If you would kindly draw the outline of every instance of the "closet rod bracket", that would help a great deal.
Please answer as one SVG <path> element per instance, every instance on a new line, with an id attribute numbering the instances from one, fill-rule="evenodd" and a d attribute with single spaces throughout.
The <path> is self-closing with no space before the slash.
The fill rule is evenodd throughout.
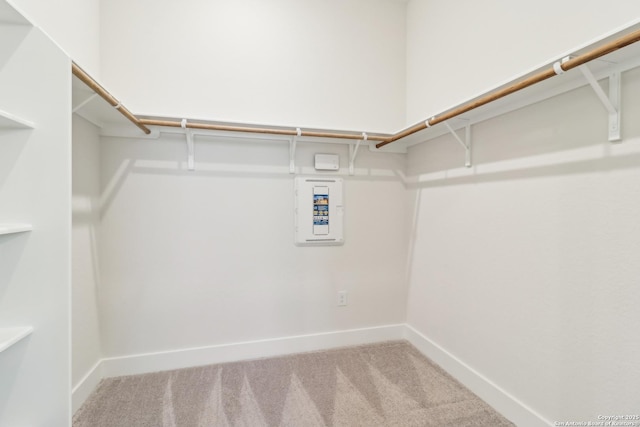
<path id="1" fill-rule="evenodd" d="M 604 106 L 608 113 L 608 139 L 610 142 L 621 141 L 621 104 L 620 100 L 621 86 L 621 77 L 619 71 L 612 72 L 609 76 L 609 95 L 606 94 L 587 65 L 581 65 L 579 68 L 590 85 Z"/>
<path id="2" fill-rule="evenodd" d="M 451 127 L 447 121 L 443 121 L 444 124 L 452 135 L 460 144 L 464 148 L 465 152 L 465 167 L 469 168 L 472 166 L 471 159 L 471 125 L 469 120 L 465 120 L 465 126 L 464 124 L 465 134 L 465 140 L 463 141 L 455 130 Z"/>
<path id="3" fill-rule="evenodd" d="M 86 105 L 90 103 L 99 96 L 98 94 L 94 93 L 89 96 L 83 101 L 75 107 L 73 108 L 72 113 L 76 113 L 86 106 Z"/>
<path id="4" fill-rule="evenodd" d="M 349 174 L 353 176 L 355 173 L 355 161 L 358 151 L 359 147 L 363 141 L 366 145 L 368 138 L 368 134 L 364 132 L 362 134 L 363 138 L 357 141 L 355 148 L 353 144 L 349 144 Z"/>
<path id="5" fill-rule="evenodd" d="M 290 152 L 289 173 L 294 175 L 295 171 L 295 157 L 297 145 L 297 140 L 302 134 L 302 132 L 300 128 L 296 128 L 297 133 L 290 141 Z"/>
<path id="6" fill-rule="evenodd" d="M 185 131 L 186 140 L 187 144 L 188 160 L 188 171 L 195 171 L 195 163 L 194 136 L 191 129 L 187 128 L 187 120 L 183 119 L 181 122 L 181 126 Z"/>

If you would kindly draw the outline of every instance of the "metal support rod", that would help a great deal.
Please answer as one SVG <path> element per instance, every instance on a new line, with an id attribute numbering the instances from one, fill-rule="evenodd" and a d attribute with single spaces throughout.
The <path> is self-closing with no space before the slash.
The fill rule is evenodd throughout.
<path id="1" fill-rule="evenodd" d="M 295 156 L 297 145 L 297 141 L 298 137 L 302 134 L 301 128 L 297 128 L 296 131 L 296 135 L 291 139 L 290 144 L 290 160 L 289 173 L 294 175 L 295 171 Z"/>
<path id="2" fill-rule="evenodd" d="M 620 89 L 621 81 L 619 72 L 612 73 L 609 77 L 609 95 L 606 94 L 587 65 L 581 65 L 579 68 L 586 79 L 604 106 L 608 113 L 608 137 L 609 141 L 617 141 L 621 140 L 621 120 Z"/>
<path id="3" fill-rule="evenodd" d="M 615 106 L 613 105 L 608 96 L 604 91 L 587 65 L 581 65 L 579 68 L 594 91 L 604 106 L 610 114 L 617 114 L 618 112 Z"/>
<path id="4" fill-rule="evenodd" d="M 185 131 L 186 140 L 187 144 L 188 164 L 188 170 L 193 171 L 195 170 L 195 157 L 194 136 L 191 130 L 187 128 L 187 120 L 183 119 L 181 123 L 182 127 Z"/>
<path id="5" fill-rule="evenodd" d="M 472 166 L 471 151 L 471 126 L 468 122 L 465 127 L 465 133 L 466 145 L 467 147 L 465 151 L 465 165 L 468 169 Z"/>
<path id="6" fill-rule="evenodd" d="M 74 108 L 73 107 L 72 113 L 76 113 L 98 96 L 96 93 L 93 93 L 83 101 Z"/>
<path id="7" fill-rule="evenodd" d="M 355 148 L 350 143 L 349 148 L 349 174 L 354 176 L 355 172 L 355 159 L 357 155 L 359 147 L 362 142 L 366 142 L 368 139 L 368 134 L 363 132 L 362 135 L 362 139 L 357 141 Z"/>
<path id="8" fill-rule="evenodd" d="M 468 122 L 465 126 L 465 141 L 462 140 L 449 124 L 448 122 L 443 122 L 449 131 L 465 150 L 465 167 L 471 167 L 471 148 L 470 129 L 470 125 Z"/>
<path id="9" fill-rule="evenodd" d="M 355 162 L 355 158 L 357 154 L 357 151 L 362 140 L 358 140 L 355 147 L 351 144 L 349 144 L 349 174 L 354 176 L 355 172 L 355 168 L 354 164 Z"/>
<path id="10" fill-rule="evenodd" d="M 191 130 L 187 129 L 186 132 L 187 143 L 188 155 L 188 170 L 193 171 L 195 171 L 195 155 L 194 150 L 195 152 L 194 141 L 194 137 L 191 132 Z"/>
<path id="11" fill-rule="evenodd" d="M 621 132 L 622 104 L 621 103 L 621 72 L 614 72 L 609 77 L 609 100 L 614 106 L 617 112 L 615 115 L 609 114 L 609 141 L 618 141 L 622 139 Z"/>

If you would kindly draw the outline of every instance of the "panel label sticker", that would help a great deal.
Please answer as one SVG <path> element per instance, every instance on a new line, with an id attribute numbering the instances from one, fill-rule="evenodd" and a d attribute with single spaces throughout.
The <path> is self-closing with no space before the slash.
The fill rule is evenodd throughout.
<path id="1" fill-rule="evenodd" d="M 314 187 L 313 196 L 313 235 L 325 235 L 329 234 L 329 188 L 325 186 L 321 187 Z"/>

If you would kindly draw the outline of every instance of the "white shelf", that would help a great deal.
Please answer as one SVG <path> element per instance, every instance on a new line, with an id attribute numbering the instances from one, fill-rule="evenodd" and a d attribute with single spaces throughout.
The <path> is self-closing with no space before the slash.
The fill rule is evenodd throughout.
<path id="1" fill-rule="evenodd" d="M 0 235 L 10 234 L 17 233 L 32 231 L 33 227 L 29 224 L 4 224 L 0 223 Z"/>
<path id="2" fill-rule="evenodd" d="M 0 129 L 31 129 L 35 128 L 35 124 L 33 122 L 26 120 L 4 111 L 0 110 Z"/>
<path id="3" fill-rule="evenodd" d="M 72 111 L 98 127 L 103 128 L 109 126 L 133 126 L 129 120 L 124 117 L 121 113 L 89 88 L 79 79 L 73 75 L 72 84 Z"/>
<path id="4" fill-rule="evenodd" d="M 2 352 L 29 335 L 33 332 L 33 327 L 14 327 L 12 328 L 0 328 L 0 352 Z"/>

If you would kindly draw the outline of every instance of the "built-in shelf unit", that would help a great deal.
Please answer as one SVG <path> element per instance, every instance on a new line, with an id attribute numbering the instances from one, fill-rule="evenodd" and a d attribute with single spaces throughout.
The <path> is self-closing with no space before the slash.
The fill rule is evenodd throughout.
<path id="1" fill-rule="evenodd" d="M 70 426 L 70 361 L 71 181 L 71 84 L 69 77 L 71 60 L 47 35 L 33 25 L 6 0 L 0 0 L 0 409 L 0 426 L 22 425 L 63 427 Z M 27 233 L 34 228 L 38 233 Z"/>

